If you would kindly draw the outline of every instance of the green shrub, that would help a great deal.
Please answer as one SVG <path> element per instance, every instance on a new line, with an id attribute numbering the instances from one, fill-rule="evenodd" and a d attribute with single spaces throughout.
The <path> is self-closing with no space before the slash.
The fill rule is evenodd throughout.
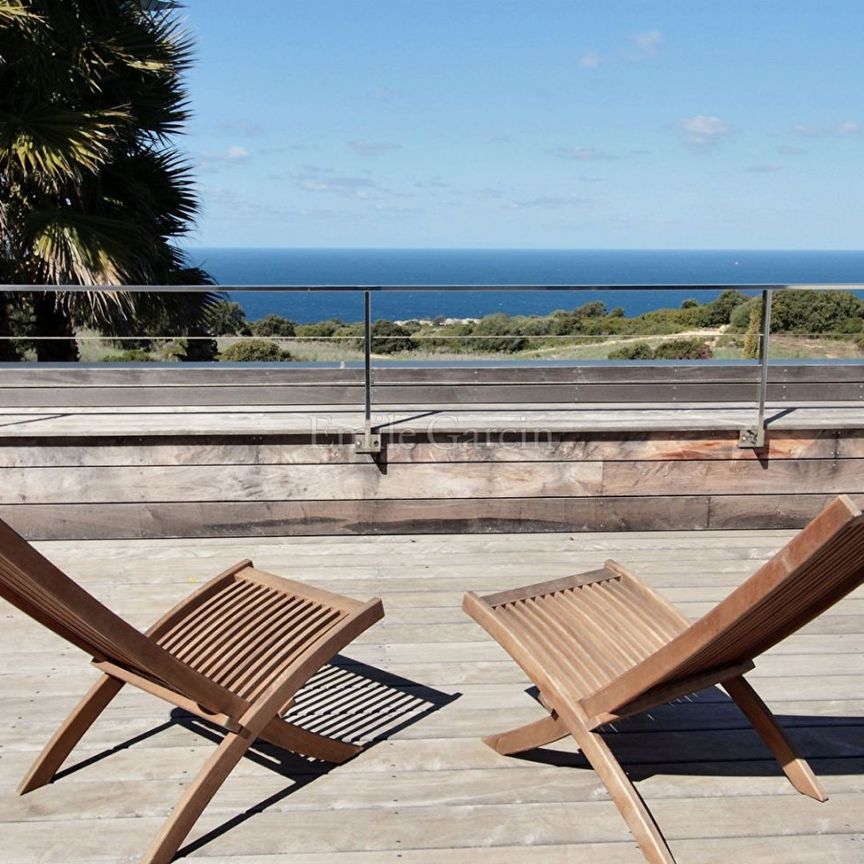
<path id="1" fill-rule="evenodd" d="M 749 298 L 739 291 L 732 289 L 726 289 L 717 298 L 709 303 L 698 308 L 702 313 L 703 321 L 701 326 L 714 327 L 730 323 L 730 318 L 734 309 L 743 303 L 747 302 Z"/>
<path id="2" fill-rule="evenodd" d="M 498 313 L 482 318 L 471 326 L 470 333 L 471 338 L 464 340 L 464 347 L 474 352 L 489 352 L 512 353 L 522 350 L 528 346 L 528 340 L 518 332 L 516 321 L 504 313 Z"/>
<path id="3" fill-rule="evenodd" d="M 697 359 L 709 359 L 714 355 L 710 345 L 697 338 L 680 338 L 662 342 L 653 348 L 648 342 L 639 341 L 625 345 L 608 353 L 608 359 L 641 360 L 664 359 L 680 359 L 684 360 Z"/>
<path id="4" fill-rule="evenodd" d="M 756 359 L 759 357 L 761 342 L 761 334 L 763 318 L 763 304 L 761 299 L 756 298 L 753 303 L 743 304 L 749 311 L 749 317 L 741 356 L 745 359 Z"/>
<path id="5" fill-rule="evenodd" d="M 815 333 L 843 332 L 849 320 L 864 317 L 864 301 L 860 300 L 850 292 L 833 290 L 827 291 L 790 290 L 776 293 L 772 306 L 772 332 Z"/>
<path id="6" fill-rule="evenodd" d="M 751 312 L 754 307 L 761 311 L 761 299 L 758 297 L 753 297 L 746 302 L 735 306 L 730 316 L 729 325 L 729 329 L 735 332 L 746 332 L 750 321 Z"/>
<path id="7" fill-rule="evenodd" d="M 332 337 L 344 324 L 339 318 L 332 318 L 323 321 L 304 324 L 295 325 L 295 335 L 300 338 L 311 339 Z"/>
<path id="8" fill-rule="evenodd" d="M 599 300 L 595 300 L 586 302 L 574 310 L 577 315 L 583 318 L 599 317 L 603 317 L 607 315 L 605 303 Z"/>
<path id="9" fill-rule="evenodd" d="M 270 336 L 287 337 L 291 337 L 295 336 L 295 322 L 278 315 L 272 314 L 263 317 L 254 321 L 249 324 L 249 328 L 254 335 L 265 337 Z"/>
<path id="10" fill-rule="evenodd" d="M 581 332 L 582 328 L 582 317 L 575 312 L 559 311 L 555 311 L 549 318 L 547 329 L 549 335 L 572 335 Z"/>
<path id="11" fill-rule="evenodd" d="M 406 328 L 392 321 L 382 319 L 375 322 L 371 328 L 371 348 L 373 353 L 382 354 L 391 354 L 411 350 L 414 346 L 411 336 L 411 332 Z"/>
<path id="12" fill-rule="evenodd" d="M 644 341 L 637 341 L 613 350 L 609 352 L 608 359 L 634 360 L 649 360 L 654 358 L 654 352 L 650 344 Z"/>
<path id="13" fill-rule="evenodd" d="M 550 327 L 551 319 L 547 316 L 520 316 L 513 319 L 513 332 L 520 335 L 538 337 L 544 336 L 550 334 Z"/>
<path id="14" fill-rule="evenodd" d="M 242 306 L 236 302 L 225 300 L 220 300 L 208 308 L 205 314 L 204 319 L 207 329 L 211 334 L 217 336 L 242 334 L 247 328 L 247 324 Z"/>
<path id="15" fill-rule="evenodd" d="M 262 339 L 250 339 L 238 342 L 229 346 L 220 353 L 220 359 L 224 361 L 237 362 L 271 362 L 291 359 L 290 353 L 280 348 L 277 343 Z"/>
<path id="16" fill-rule="evenodd" d="M 662 342 L 654 348 L 654 359 L 676 359 L 689 360 L 693 359 L 700 360 L 709 359 L 714 355 L 711 346 L 697 337 L 675 339 Z"/>
<path id="17" fill-rule="evenodd" d="M 424 324 L 419 321 L 415 319 L 412 319 L 404 322 L 401 326 L 403 326 L 411 335 L 424 329 Z"/>
<path id="18" fill-rule="evenodd" d="M 699 307 L 700 305 L 698 301 L 692 298 L 689 298 L 684 300 L 681 304 L 681 309 L 689 309 Z"/>

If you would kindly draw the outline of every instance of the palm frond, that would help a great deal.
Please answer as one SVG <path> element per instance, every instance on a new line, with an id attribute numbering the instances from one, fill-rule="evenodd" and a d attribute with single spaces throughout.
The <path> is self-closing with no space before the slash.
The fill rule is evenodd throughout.
<path id="1" fill-rule="evenodd" d="M 112 142 L 117 136 L 117 124 L 126 122 L 129 113 L 119 108 L 94 111 L 77 111 L 64 109 L 48 104 L 37 104 L 27 111 L 16 115 L 6 111 L 0 111 L 0 164 L 14 162 L 26 173 L 44 177 L 51 182 L 73 178 L 82 170 L 95 171 L 107 160 Z"/>
<path id="2" fill-rule="evenodd" d="M 10 24 L 24 21 L 31 22 L 42 20 L 40 16 L 31 10 L 24 4 L 23 0 L 0 0 L 0 25 L 4 26 Z"/>

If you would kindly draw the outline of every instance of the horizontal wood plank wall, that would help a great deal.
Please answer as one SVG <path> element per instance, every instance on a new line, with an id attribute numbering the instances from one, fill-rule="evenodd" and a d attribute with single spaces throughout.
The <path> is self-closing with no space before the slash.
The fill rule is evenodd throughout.
<path id="1" fill-rule="evenodd" d="M 100 417 L 128 406 L 215 405 L 300 404 L 316 393 L 315 405 L 361 400 L 361 371 L 356 369 L 67 369 L 6 367 L 0 371 L 0 406 L 6 410 L 76 406 L 100 410 L 78 414 L 84 431 L 68 438 L 23 424 L 0 439 L 0 516 L 31 538 L 128 538 L 249 535 L 779 528 L 799 528 L 835 494 L 845 492 L 864 504 L 864 405 L 860 425 L 834 430 L 782 428 L 769 432 L 768 447 L 759 451 L 738 449 L 738 430 L 646 431 L 631 427 L 608 432 L 506 430 L 506 412 L 493 410 L 496 405 L 580 400 L 641 402 L 703 399 L 752 398 L 757 370 L 753 366 L 692 366 L 409 369 L 394 366 L 380 372 L 376 395 L 418 404 L 476 402 L 481 429 L 461 434 L 437 433 L 433 422 L 427 434 L 400 435 L 398 423 L 385 431 L 382 458 L 356 453 L 348 434 L 252 434 L 241 430 L 184 435 L 100 435 Z M 848 404 L 864 397 L 864 365 L 803 364 L 771 367 L 774 392 L 805 401 L 840 398 Z"/>
<path id="2" fill-rule="evenodd" d="M 386 441 L 381 461 L 355 452 L 351 443 L 318 443 L 245 436 L 199 441 L 193 437 L 167 443 L 158 437 L 77 439 L 60 443 L 55 439 L 4 439 L 0 445 L 0 517 L 36 539 L 327 534 L 701 529 L 799 527 L 833 495 L 844 491 L 864 503 L 864 422 L 862 428 L 836 431 L 783 431 L 761 452 L 738 449 L 735 431 L 695 433 L 564 433 L 529 442 L 441 438 L 412 445 Z"/>
<path id="3" fill-rule="evenodd" d="M 376 405 L 435 405 L 557 403 L 750 403 L 756 398 L 759 373 L 757 366 L 704 363 L 631 365 L 409 368 L 384 366 L 374 370 L 374 401 Z M 151 369 L 107 368 L 72 369 L 7 367 L 0 370 L 0 405 L 6 408 L 43 408 L 221 405 L 363 405 L 363 371 L 355 368 L 297 368 L 289 364 L 270 368 L 159 367 Z M 772 364 L 769 377 L 768 398 L 778 402 L 864 402 L 864 363 L 834 364 Z"/>

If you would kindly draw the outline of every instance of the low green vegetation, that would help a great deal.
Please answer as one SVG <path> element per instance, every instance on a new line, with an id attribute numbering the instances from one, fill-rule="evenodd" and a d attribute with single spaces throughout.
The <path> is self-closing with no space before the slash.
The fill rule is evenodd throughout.
<path id="1" fill-rule="evenodd" d="M 684 360 L 753 358 L 758 355 L 762 313 L 762 299 L 729 289 L 707 304 L 688 298 L 677 308 L 664 308 L 628 318 L 621 308 L 607 309 L 600 300 L 539 316 L 493 314 L 477 318 L 392 321 L 379 318 L 371 328 L 373 355 L 432 360 L 472 357 L 525 359 L 620 360 Z M 223 298 L 208 307 L 206 320 L 194 339 L 181 337 L 171 341 L 127 338 L 113 341 L 108 334 L 100 348 L 81 348 L 82 359 L 124 361 L 188 359 L 268 362 L 289 360 L 330 361 L 356 360 L 363 354 L 364 338 L 362 322 L 347 322 L 335 317 L 303 325 L 276 314 L 248 321 L 240 304 Z M 792 358 L 850 358 L 864 355 L 864 302 L 848 291 L 801 291 L 776 292 L 772 308 L 772 356 Z M 15 324 L 23 334 L 31 332 L 25 319 Z M 32 349 L 23 341 L 19 347 L 32 357 Z"/>
<path id="2" fill-rule="evenodd" d="M 609 352 L 608 359 L 640 360 L 668 360 L 675 359 L 698 360 L 712 359 L 713 355 L 713 348 L 705 341 L 697 337 L 689 337 L 665 340 L 654 346 L 644 341 L 637 341 Z"/>
<path id="3" fill-rule="evenodd" d="M 269 340 L 256 338 L 236 342 L 229 345 L 220 352 L 219 359 L 231 362 L 269 362 L 291 360 L 291 354 L 277 343 Z"/>

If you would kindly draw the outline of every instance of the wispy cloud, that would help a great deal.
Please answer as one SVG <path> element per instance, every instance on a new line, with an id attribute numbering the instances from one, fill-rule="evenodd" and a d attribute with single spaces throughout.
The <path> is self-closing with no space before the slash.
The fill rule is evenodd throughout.
<path id="1" fill-rule="evenodd" d="M 502 198 L 504 194 L 503 189 L 492 187 L 483 187 L 473 191 L 473 197 L 480 200 L 496 200 Z"/>
<path id="2" fill-rule="evenodd" d="M 217 124 L 216 127 L 219 132 L 225 133 L 236 136 L 255 137 L 259 137 L 264 134 L 264 130 L 260 125 L 242 120 L 226 120 Z"/>
<path id="3" fill-rule="evenodd" d="M 784 155 L 798 156 L 809 153 L 808 149 L 797 145 L 780 144 L 776 148 L 777 152 Z"/>
<path id="4" fill-rule="evenodd" d="M 373 157 L 377 156 L 400 149 L 402 145 L 391 142 L 381 141 L 371 141 L 363 139 L 356 139 L 347 143 L 351 150 L 360 155 Z"/>
<path id="5" fill-rule="evenodd" d="M 573 208 L 583 208 L 594 203 L 592 199 L 590 199 L 572 194 L 565 195 L 541 195 L 513 202 L 511 206 L 518 208 L 539 208 L 553 210 L 557 210 Z"/>
<path id="6" fill-rule="evenodd" d="M 414 182 L 414 188 L 428 190 L 438 190 L 440 191 L 453 189 L 451 184 L 436 177 L 432 177 L 427 179 L 419 180 Z"/>
<path id="7" fill-rule="evenodd" d="M 635 34 L 631 39 L 636 47 L 636 52 L 633 58 L 637 60 L 651 59 L 657 56 L 660 52 L 664 43 L 664 39 L 661 32 L 655 28 L 647 31 Z"/>
<path id="8" fill-rule="evenodd" d="M 370 178 L 353 176 L 334 176 L 332 177 L 304 178 L 297 180 L 298 188 L 304 191 L 330 194 L 353 199 L 367 200 L 376 194 L 385 191 L 379 184 Z"/>
<path id="9" fill-rule="evenodd" d="M 601 55 L 597 51 L 590 49 L 583 52 L 580 56 L 578 62 L 580 67 L 588 69 L 593 69 L 599 67 L 602 61 Z"/>
<path id="10" fill-rule="evenodd" d="M 773 163 L 756 163 L 748 166 L 744 169 L 749 173 L 766 174 L 775 173 L 780 170 L 781 170 L 779 166 Z"/>
<path id="11" fill-rule="evenodd" d="M 717 146 L 718 142 L 730 134 L 731 130 L 729 126 L 717 116 L 709 115 L 698 115 L 681 119 L 678 124 L 683 134 L 684 143 L 692 149 L 704 151 L 712 149 Z"/>
<path id="12" fill-rule="evenodd" d="M 226 167 L 243 163 L 249 160 L 250 154 L 247 149 L 239 145 L 233 145 L 223 150 L 217 151 L 203 151 L 197 155 L 197 160 L 199 165 L 203 171 L 218 171 Z"/>
<path id="13" fill-rule="evenodd" d="M 846 136 L 856 134 L 862 132 L 862 125 L 856 121 L 849 119 L 830 126 L 816 126 L 802 123 L 796 124 L 792 127 L 791 132 L 794 136 L 804 137 Z"/>
<path id="14" fill-rule="evenodd" d="M 659 29 L 651 29 L 646 31 L 635 33 L 624 43 L 606 53 L 602 53 L 593 48 L 588 48 L 582 51 L 578 58 L 578 65 L 584 69 L 593 69 L 618 63 L 636 63 L 656 58 L 661 53 L 664 43 L 664 37 Z"/>
<path id="15" fill-rule="evenodd" d="M 605 161 L 614 158 L 609 154 L 594 147 L 586 146 L 563 146 L 546 150 L 548 154 L 561 159 L 584 162 L 597 161 Z"/>
<path id="16" fill-rule="evenodd" d="M 791 130 L 792 134 L 799 137 L 815 137 L 823 133 L 818 128 L 811 125 L 798 123 L 794 125 Z"/>

